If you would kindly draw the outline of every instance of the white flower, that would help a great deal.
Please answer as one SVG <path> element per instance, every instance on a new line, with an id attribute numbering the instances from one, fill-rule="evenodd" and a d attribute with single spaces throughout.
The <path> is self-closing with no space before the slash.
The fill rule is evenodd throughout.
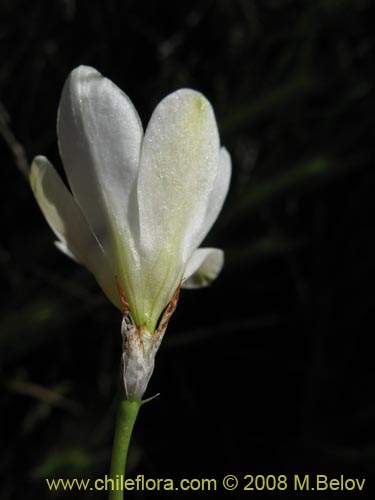
<path id="1" fill-rule="evenodd" d="M 231 170 L 230 156 L 224 148 L 220 148 L 218 131 L 212 107 L 202 94 L 188 89 L 179 90 L 166 97 L 156 108 L 144 134 L 138 114 L 128 97 L 116 86 L 93 68 L 81 66 L 72 71 L 64 87 L 59 108 L 57 125 L 60 151 L 71 193 L 45 157 L 39 156 L 34 159 L 31 169 L 30 179 L 33 192 L 46 219 L 58 238 L 57 247 L 90 270 L 109 299 L 121 310 L 130 314 L 132 324 L 150 335 L 156 332 L 163 312 L 181 285 L 192 288 L 209 284 L 218 275 L 223 263 L 223 251 L 211 248 L 198 248 L 220 212 L 228 189 Z"/>

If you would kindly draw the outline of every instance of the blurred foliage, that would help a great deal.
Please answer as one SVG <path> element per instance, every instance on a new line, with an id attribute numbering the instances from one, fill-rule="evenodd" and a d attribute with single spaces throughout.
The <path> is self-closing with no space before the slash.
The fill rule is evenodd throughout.
<path id="1" fill-rule="evenodd" d="M 119 360 L 120 356 L 119 314 L 109 305 L 90 276 L 55 250 L 52 236 L 19 172 L 35 154 L 46 154 L 61 172 L 55 129 L 57 106 L 62 86 L 70 70 L 79 64 L 91 64 L 119 85 L 131 97 L 145 125 L 160 98 L 181 86 L 201 90 L 215 106 L 222 138 L 233 159 L 233 181 L 225 208 L 206 244 L 225 248 L 226 265 L 221 277 L 209 290 L 183 293 L 158 357 L 149 395 L 161 391 L 161 396 L 141 411 L 129 459 L 129 473 L 157 477 L 217 477 L 230 473 L 323 473 L 367 477 L 369 498 L 375 463 L 375 436 L 374 365 L 370 323 L 374 307 L 371 274 L 373 267 L 373 129 L 370 111 L 372 27 L 368 0 L 257 0 L 166 2 L 65 0 L 0 0 L 0 131 L 2 235 L 0 242 L 1 295 L 0 334 L 1 427 L 0 432 L 0 499 L 76 498 L 73 494 L 52 495 L 45 486 L 44 477 L 101 477 L 107 472 L 117 397 L 120 386 Z M 146 494 L 139 492 L 127 496 L 142 499 Z M 79 498 L 96 498 L 91 492 Z"/>

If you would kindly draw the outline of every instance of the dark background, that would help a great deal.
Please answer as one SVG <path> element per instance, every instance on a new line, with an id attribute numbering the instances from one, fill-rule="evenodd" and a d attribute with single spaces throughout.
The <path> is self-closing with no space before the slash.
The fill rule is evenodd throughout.
<path id="1" fill-rule="evenodd" d="M 146 395 L 162 394 L 141 411 L 132 442 L 128 466 L 128 476 L 205 478 L 233 474 L 323 474 L 367 479 L 367 493 L 352 493 L 349 498 L 370 498 L 375 462 L 374 354 L 370 324 L 374 311 L 372 199 L 374 195 L 370 58 L 372 45 L 369 0 L 253 0 L 172 2 L 61 0 L 42 1 L 0 0 L 0 163 L 1 167 L 0 318 L 0 499 L 105 498 L 105 493 L 50 493 L 45 485 L 45 477 L 102 477 L 108 469 L 116 404 L 120 386 L 120 316 L 98 289 L 92 277 L 57 251 L 50 232 L 20 171 L 35 154 L 45 154 L 61 170 L 55 128 L 57 107 L 63 84 L 70 70 L 80 64 L 91 64 L 129 94 L 145 125 L 158 101 L 181 86 L 202 91 L 214 105 L 223 143 L 233 155 L 233 180 L 223 213 L 204 244 L 224 248 L 227 262 L 220 277 L 209 290 L 184 291 L 156 361 L 156 370 Z M 190 498 L 189 493 L 137 493 L 129 493 L 127 498 Z M 276 492 L 242 492 L 238 489 L 227 497 L 275 498 Z M 308 498 L 344 498 L 341 492 L 309 493 Z M 304 496 L 289 490 L 289 497 Z"/>

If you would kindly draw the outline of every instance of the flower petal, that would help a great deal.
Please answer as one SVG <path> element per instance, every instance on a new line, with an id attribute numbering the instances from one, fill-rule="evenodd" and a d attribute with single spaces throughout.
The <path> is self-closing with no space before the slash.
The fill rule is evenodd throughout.
<path id="1" fill-rule="evenodd" d="M 61 239 L 54 242 L 55 246 L 61 251 L 60 252 L 64 253 L 65 255 L 78 263 L 79 263 L 76 257 L 71 251 L 68 247 L 67 241 Z"/>
<path id="2" fill-rule="evenodd" d="M 216 178 L 218 169 L 219 139 L 216 122 L 211 105 L 200 93 L 187 89 L 182 89 L 166 97 L 157 107 L 152 116 L 143 140 L 138 182 L 138 197 L 140 220 L 140 246 L 143 252 L 142 259 L 149 271 L 143 285 L 144 293 L 144 301 L 143 310 L 150 308 L 151 315 L 161 311 L 169 301 L 181 279 L 183 270 L 192 252 L 206 213 L 208 200 Z"/>
<path id="3" fill-rule="evenodd" d="M 198 288 L 208 286 L 214 280 L 215 280 L 222 268 L 224 263 L 224 253 L 222 250 L 213 248 L 200 248 L 194 252 L 188 264 L 184 274 L 184 280 L 182 286 L 184 288 Z"/>
<path id="4" fill-rule="evenodd" d="M 231 168 L 231 157 L 225 147 L 221 147 L 219 155 L 219 165 L 217 174 L 212 192 L 211 192 L 204 220 L 198 239 L 196 246 L 199 246 L 206 236 L 215 222 L 222 209 L 225 199 L 227 195 L 230 183 L 232 166 Z"/>
<path id="5" fill-rule="evenodd" d="M 59 240 L 56 245 L 61 251 L 87 267 L 94 275 L 107 296 L 121 310 L 121 305 L 116 287 L 114 275 L 106 255 L 88 225 L 74 199 L 49 161 L 44 156 L 38 156 L 33 161 L 30 172 L 30 183 L 36 199 L 49 225 Z"/>
<path id="6" fill-rule="evenodd" d="M 155 253 L 155 248 L 168 248 L 174 251 L 177 249 L 187 257 L 189 253 L 191 234 L 196 232 L 196 228 L 201 225 L 206 210 L 208 198 L 213 186 L 218 167 L 219 140 L 216 122 L 211 105 L 200 93 L 187 89 L 182 89 L 166 97 L 157 107 L 152 116 L 146 131 L 142 148 L 138 185 L 138 194 L 140 215 L 141 243 L 146 252 Z"/>
<path id="7" fill-rule="evenodd" d="M 132 235 L 138 231 L 138 219 L 135 199 L 131 194 L 135 185 L 138 169 L 140 149 L 143 132 L 139 117 L 129 98 L 114 84 L 94 69 L 86 66 L 81 66 L 72 71 L 64 86 L 58 113 L 58 133 L 60 150 L 64 166 L 73 195 L 94 232 L 106 249 L 111 246 L 108 227 L 111 233 L 122 234 L 123 238 L 132 246 Z"/>

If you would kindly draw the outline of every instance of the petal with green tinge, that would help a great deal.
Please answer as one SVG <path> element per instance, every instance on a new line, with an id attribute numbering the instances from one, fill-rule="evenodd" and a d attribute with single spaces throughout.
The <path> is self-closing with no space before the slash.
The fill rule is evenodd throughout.
<path id="1" fill-rule="evenodd" d="M 213 280 L 215 280 L 222 268 L 224 263 L 224 253 L 222 250 L 213 248 L 200 248 L 195 251 L 189 261 L 184 274 L 184 280 L 182 286 L 184 288 L 198 288 L 207 286 L 211 284 Z"/>
<path id="2" fill-rule="evenodd" d="M 219 139 L 216 121 L 211 105 L 202 94 L 188 89 L 182 89 L 166 97 L 155 109 L 145 133 L 142 149 L 138 183 L 138 196 L 140 219 L 140 246 L 142 250 L 142 259 L 146 269 L 143 285 L 143 307 L 152 317 L 151 324 L 170 300 L 182 277 L 183 270 L 189 257 L 196 246 L 197 237 L 204 223 L 207 205 L 217 175 L 219 150 Z"/>

